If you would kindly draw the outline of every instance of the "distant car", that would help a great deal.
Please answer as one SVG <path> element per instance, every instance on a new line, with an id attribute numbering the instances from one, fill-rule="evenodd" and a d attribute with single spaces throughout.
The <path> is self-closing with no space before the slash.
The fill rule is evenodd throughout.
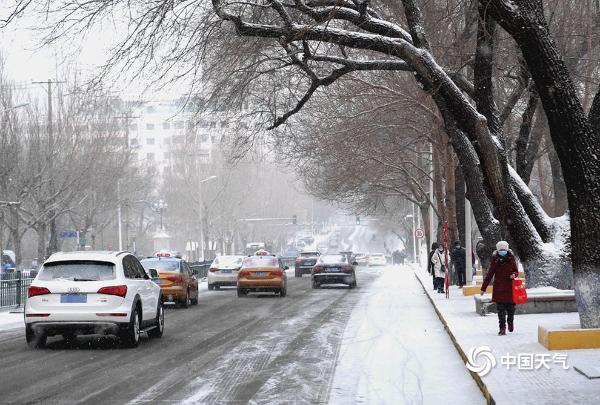
<path id="1" fill-rule="evenodd" d="M 371 253 L 369 256 L 368 261 L 368 265 L 371 266 L 384 266 L 388 263 L 387 262 L 385 255 L 382 253 Z"/>
<path id="2" fill-rule="evenodd" d="M 348 261 L 345 255 L 338 254 L 336 255 L 326 255 L 320 256 L 311 273 L 312 283 L 312 288 L 315 289 L 324 284 L 347 284 L 350 289 L 355 288 L 357 285 L 354 263 Z"/>
<path id="3" fill-rule="evenodd" d="M 317 246 L 317 250 L 322 254 L 326 253 L 328 250 L 328 245 L 322 243 Z"/>
<path id="4" fill-rule="evenodd" d="M 248 292 L 272 292 L 282 297 L 286 296 L 287 292 L 287 278 L 286 271 L 288 267 L 283 265 L 280 259 L 274 256 L 250 256 L 243 259 L 241 270 L 238 272 L 237 289 L 237 293 L 238 297 L 242 297 L 248 294 Z"/>
<path id="5" fill-rule="evenodd" d="M 349 263 L 353 263 L 357 261 L 356 260 L 354 253 L 351 251 L 340 251 L 339 254 L 344 255 Z"/>
<path id="6" fill-rule="evenodd" d="M 48 336 L 61 335 L 68 341 L 74 340 L 77 335 L 96 334 L 116 334 L 124 346 L 133 347 L 138 345 L 141 331 L 145 330 L 150 337 L 161 337 L 164 330 L 164 312 L 161 296 L 161 289 L 153 282 L 140 263 L 131 253 L 122 252 L 78 251 L 74 252 L 53 254 L 44 263 L 39 273 L 28 289 L 28 295 L 24 310 L 26 342 L 32 347 L 43 347 Z"/>
<path id="7" fill-rule="evenodd" d="M 188 263 L 184 260 L 176 257 L 166 256 L 159 256 L 157 257 L 152 257 L 141 260 L 141 263 L 147 271 L 154 269 L 158 272 L 159 277 L 153 281 L 161 288 L 164 302 L 174 302 L 185 308 L 198 303 L 198 281 Z"/>
<path id="8" fill-rule="evenodd" d="M 207 278 L 208 286 L 208 290 L 218 289 L 222 286 L 236 286 L 237 284 L 238 273 L 241 267 L 244 256 L 236 255 L 227 255 L 215 258 L 210 267 Z"/>
<path id="9" fill-rule="evenodd" d="M 355 259 L 359 266 L 364 266 L 368 265 L 369 258 L 369 254 L 367 253 L 355 253 Z"/>
<path id="10" fill-rule="evenodd" d="M 295 260 L 295 277 L 299 278 L 306 274 L 311 274 L 312 267 L 316 264 L 317 260 L 321 254 L 317 251 L 302 251 L 299 255 Z"/>

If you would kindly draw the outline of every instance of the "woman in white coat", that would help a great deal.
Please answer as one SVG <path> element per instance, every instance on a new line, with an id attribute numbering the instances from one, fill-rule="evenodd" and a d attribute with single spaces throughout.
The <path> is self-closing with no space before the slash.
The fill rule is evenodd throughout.
<path id="1" fill-rule="evenodd" d="M 438 293 L 444 293 L 445 276 L 445 272 L 447 271 L 445 260 L 445 256 L 444 249 L 443 245 L 440 245 L 437 251 L 432 254 L 431 261 L 434 273 L 435 280 L 437 284 L 437 289 Z M 448 267 L 450 264 L 450 259 L 448 256 Z"/>

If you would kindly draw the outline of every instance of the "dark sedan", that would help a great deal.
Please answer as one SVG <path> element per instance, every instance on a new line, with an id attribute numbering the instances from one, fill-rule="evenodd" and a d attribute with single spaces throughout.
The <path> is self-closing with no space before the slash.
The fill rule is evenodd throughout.
<path id="1" fill-rule="evenodd" d="M 356 287 L 357 284 L 355 271 L 354 267 L 357 263 L 349 263 L 347 257 L 341 254 L 335 255 L 326 255 L 320 256 L 312 270 L 311 274 L 312 280 L 312 288 L 318 288 L 324 284 L 347 284 L 351 289 Z"/>
<path id="2" fill-rule="evenodd" d="M 313 267 L 316 263 L 320 256 L 320 253 L 317 251 L 303 251 L 298 256 L 295 261 L 295 277 L 301 277 L 305 274 L 310 274 Z"/>

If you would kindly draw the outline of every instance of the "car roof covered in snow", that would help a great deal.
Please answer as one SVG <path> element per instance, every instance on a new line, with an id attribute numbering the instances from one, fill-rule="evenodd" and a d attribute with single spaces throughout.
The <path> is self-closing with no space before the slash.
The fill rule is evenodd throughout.
<path id="1" fill-rule="evenodd" d="M 129 252 L 123 251 L 74 251 L 72 252 L 58 252 L 51 255 L 45 262 L 46 263 L 52 262 L 85 260 L 111 262 L 116 263 L 119 257 L 129 254 Z"/>

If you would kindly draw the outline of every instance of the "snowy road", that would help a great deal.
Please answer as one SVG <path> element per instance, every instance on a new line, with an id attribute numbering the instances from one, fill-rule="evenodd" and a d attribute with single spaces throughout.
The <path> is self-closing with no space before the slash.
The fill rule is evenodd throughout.
<path id="1" fill-rule="evenodd" d="M 30 350 L 25 343 L 22 328 L 0 332 L 0 403 L 106 403 L 275 404 L 354 403 L 377 404 L 438 404 L 448 400 L 471 404 L 484 403 L 483 399 L 409 268 L 359 268 L 358 288 L 350 291 L 346 287 L 312 290 L 309 278 L 289 278 L 288 297 L 282 299 L 268 295 L 237 298 L 234 290 L 202 292 L 199 305 L 188 309 L 171 308 L 167 312 L 165 336 L 161 339 L 144 339 L 137 349 L 121 349 L 114 338 L 81 338 L 71 346 L 58 337 L 49 339 L 46 350 Z"/>
<path id="2" fill-rule="evenodd" d="M 0 332 L 0 402 L 89 403 L 165 402 L 214 403 L 311 403 L 327 401 L 329 389 L 342 334 L 352 310 L 378 274 L 378 270 L 360 269 L 359 288 L 349 291 L 346 287 L 311 290 L 309 278 L 289 278 L 288 297 L 282 299 L 277 297 L 252 295 L 246 298 L 237 298 L 235 290 L 215 291 L 201 291 L 200 305 L 186 309 L 170 308 L 166 314 L 166 330 L 162 339 L 144 339 L 137 349 L 121 349 L 116 346 L 116 340 L 109 337 L 98 338 L 80 337 L 75 344 L 69 345 L 59 337 L 49 339 L 46 350 L 30 350 L 25 343 L 22 329 Z"/>

